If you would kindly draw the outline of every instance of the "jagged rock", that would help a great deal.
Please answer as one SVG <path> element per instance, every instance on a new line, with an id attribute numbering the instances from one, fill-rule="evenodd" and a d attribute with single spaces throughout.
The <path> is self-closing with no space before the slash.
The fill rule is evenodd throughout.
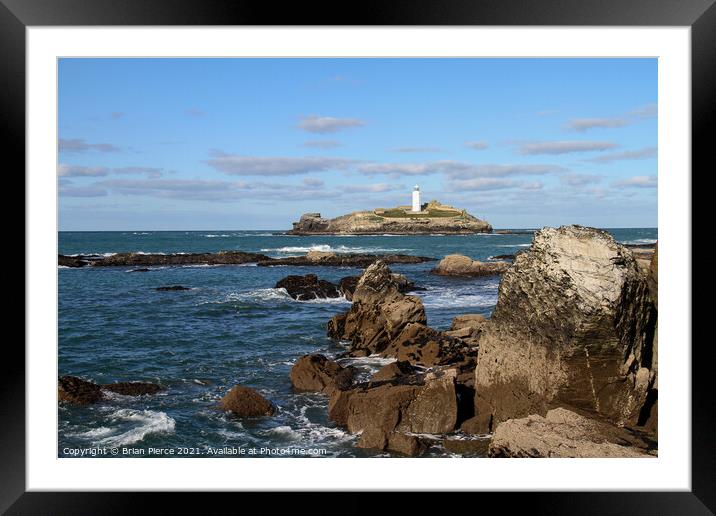
<path id="1" fill-rule="evenodd" d="M 463 314 L 455 317 L 453 319 L 450 330 L 454 331 L 466 328 L 473 330 L 478 330 L 488 321 L 483 314 Z"/>
<path id="2" fill-rule="evenodd" d="M 347 317 L 347 313 L 343 313 L 333 316 L 329 321 L 327 327 L 327 333 L 328 337 L 340 340 L 347 340 L 346 336 L 345 325 Z"/>
<path id="3" fill-rule="evenodd" d="M 421 447 L 418 442 L 408 438 L 405 434 L 418 433 L 446 433 L 453 430 L 458 420 L 458 405 L 455 387 L 455 372 L 441 372 L 431 377 L 420 378 L 416 377 L 393 383 L 382 383 L 376 387 L 371 384 L 362 384 L 348 391 L 334 391 L 329 404 L 329 417 L 338 424 L 346 427 L 350 433 L 362 433 L 357 446 L 382 450 L 394 450 L 411 454 L 418 453 Z"/>
<path id="4" fill-rule="evenodd" d="M 164 286 L 158 287 L 154 290 L 159 291 L 181 291 L 192 290 L 188 287 L 187 287 L 180 285 L 174 285 L 170 286 Z"/>
<path id="5" fill-rule="evenodd" d="M 488 262 L 484 262 L 473 260 L 466 256 L 458 254 L 452 254 L 443 258 L 431 272 L 434 274 L 445 276 L 470 277 L 475 276 L 487 276 L 503 274 L 510 267 L 509 263 L 500 261 Z"/>
<path id="6" fill-rule="evenodd" d="M 61 376 L 58 382 L 58 397 L 59 401 L 75 405 L 85 405 L 94 403 L 98 401 L 102 398 L 102 394 L 100 386 L 94 383 L 72 376 Z"/>
<path id="7" fill-rule="evenodd" d="M 651 347 L 656 319 L 656 314 L 645 279 L 630 251 L 604 231 L 578 226 L 565 226 L 558 228 L 546 228 L 536 233 L 530 251 L 520 253 L 501 281 L 497 303 L 490 322 L 481 334 L 475 380 L 475 412 L 480 421 L 479 432 L 488 432 L 500 422 L 533 414 L 545 415 L 550 404 L 561 402 L 607 417 L 620 424 L 636 423 L 645 402 L 649 375 L 638 370 L 653 368 Z"/>
<path id="8" fill-rule="evenodd" d="M 426 323 L 426 318 L 422 301 L 417 297 L 403 295 L 395 282 L 390 270 L 381 260 L 367 268 L 359 281 L 353 294 L 353 305 L 344 317 L 338 316 L 329 325 L 329 336 L 344 340 L 351 340 L 351 350 L 365 349 L 371 354 L 384 350 L 409 322 Z M 337 333 L 342 327 L 343 333 Z"/>
<path id="9" fill-rule="evenodd" d="M 404 360 L 416 365 L 429 366 L 439 365 L 457 361 L 462 359 L 466 350 L 464 342 L 420 323 L 408 323 L 381 353 L 382 356 L 395 358 L 399 360 Z"/>
<path id="10" fill-rule="evenodd" d="M 396 361 L 384 366 L 371 376 L 371 382 L 376 382 L 381 381 L 392 380 L 401 376 L 412 374 L 416 371 L 416 368 L 411 365 L 409 361 Z"/>
<path id="11" fill-rule="evenodd" d="M 102 389 L 124 395 L 131 396 L 138 396 L 143 395 L 154 394 L 164 389 L 160 385 L 144 382 L 116 382 L 118 383 L 106 384 L 101 386 Z"/>
<path id="12" fill-rule="evenodd" d="M 115 254 L 92 262 L 92 266 L 124 266 L 167 265 L 204 264 L 218 265 L 225 264 L 237 264 L 252 263 L 271 259 L 267 256 L 262 254 L 241 252 L 242 251 L 221 251 L 216 253 L 169 254 L 120 253 Z"/>
<path id="13" fill-rule="evenodd" d="M 241 385 L 236 385 L 220 400 L 219 405 L 222 410 L 231 412 L 241 417 L 249 417 L 272 416 L 276 411 L 274 405 L 255 390 Z"/>
<path id="14" fill-rule="evenodd" d="M 498 424 L 491 440 L 488 453 L 489 457 L 590 457 L 594 458 L 611 457 L 654 457 L 648 451 L 650 444 L 624 429 L 585 417 L 563 408 L 557 408 L 547 412 L 546 417 L 534 415 L 519 419 L 511 419 Z"/>
<path id="15" fill-rule="evenodd" d="M 290 297 L 294 299 L 303 301 L 315 299 L 334 298 L 340 297 L 340 292 L 337 286 L 330 282 L 320 279 L 314 274 L 308 274 L 303 276 L 293 275 L 287 276 L 276 283 L 275 288 L 285 288 Z"/>
<path id="16" fill-rule="evenodd" d="M 318 261 L 318 262 L 337 257 L 336 256 L 336 253 L 327 251 L 309 250 L 305 256 L 306 259 L 312 261 Z"/>
<path id="17" fill-rule="evenodd" d="M 335 389 L 344 390 L 350 387 L 354 376 L 354 367 L 348 367 L 345 368 L 336 362 L 330 360 L 323 355 L 316 354 L 302 356 L 293 366 L 290 373 L 290 377 L 293 387 L 297 390 L 301 391 L 322 392 L 330 395 Z"/>
<path id="18" fill-rule="evenodd" d="M 341 293 L 348 301 L 352 301 L 353 294 L 357 286 L 360 276 L 349 276 L 342 278 L 339 282 L 339 289 Z"/>

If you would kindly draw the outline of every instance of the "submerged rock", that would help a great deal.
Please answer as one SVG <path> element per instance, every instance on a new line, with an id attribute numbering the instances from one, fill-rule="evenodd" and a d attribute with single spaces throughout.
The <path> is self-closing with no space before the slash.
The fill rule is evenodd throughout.
<path id="1" fill-rule="evenodd" d="M 342 390 L 346 389 L 351 386 L 355 372 L 353 367 L 343 367 L 335 361 L 330 360 L 323 355 L 316 354 L 302 356 L 294 365 L 291 370 L 290 375 L 291 382 L 294 388 L 300 391 L 320 392 L 331 395 L 335 389 Z"/>
<path id="2" fill-rule="evenodd" d="M 319 279 L 315 274 L 308 274 L 303 276 L 291 275 L 284 278 L 276 283 L 275 288 L 284 288 L 293 299 L 304 301 L 314 299 L 337 298 L 341 295 L 337 286 L 328 281 Z"/>
<path id="3" fill-rule="evenodd" d="M 255 390 L 241 385 L 236 385 L 220 400 L 219 405 L 222 410 L 231 412 L 241 417 L 253 417 L 270 416 L 276 413 L 274 405 Z"/>
<path id="4" fill-rule="evenodd" d="M 74 268 L 87 266 L 91 263 L 80 256 L 75 257 L 58 254 L 58 266 L 69 267 Z"/>
<path id="5" fill-rule="evenodd" d="M 171 286 L 164 286 L 158 287 L 154 290 L 159 291 L 180 291 L 191 290 L 191 288 L 180 285 L 173 285 Z"/>
<path id="6" fill-rule="evenodd" d="M 59 401 L 75 405 L 85 405 L 94 403 L 103 398 L 100 386 L 94 383 L 72 376 L 61 376 L 58 382 L 58 397 Z"/>
<path id="7" fill-rule="evenodd" d="M 216 253 L 158 254 L 130 253 L 118 253 L 93 262 L 93 266 L 119 266 L 172 265 L 199 264 L 210 265 L 221 265 L 253 263 L 270 259 L 267 255 L 237 251 L 221 251 Z"/>
<path id="8" fill-rule="evenodd" d="M 111 384 L 105 384 L 101 386 L 102 389 L 124 395 L 131 396 L 137 396 L 157 393 L 163 389 L 160 385 L 144 382 L 118 382 Z"/>
<path id="9" fill-rule="evenodd" d="M 654 457 L 648 453 L 649 443 L 624 429 L 585 417 L 563 408 L 547 411 L 546 416 L 532 415 L 524 418 L 507 420 L 498 425 L 491 440 L 488 453 L 489 457 L 558 457 L 562 458 L 589 457 L 595 458 L 618 457 Z"/>
<path id="10" fill-rule="evenodd" d="M 560 402 L 598 414 L 620 424 L 636 424 L 645 403 L 655 357 L 652 351 L 656 314 L 648 289 L 646 279 L 629 250 L 617 242 L 605 231 L 577 226 L 565 226 L 557 229 L 546 228 L 536 233 L 531 249 L 518 255 L 500 283 L 498 301 L 490 322 L 484 328 L 480 338 L 479 353 L 475 376 L 475 412 L 480 422 L 475 429 L 487 433 L 501 422 L 534 414 L 545 415 L 550 405 Z"/>
<path id="11" fill-rule="evenodd" d="M 510 264 L 502 261 L 486 262 L 477 261 L 463 255 L 457 254 L 445 256 L 431 272 L 434 274 L 445 276 L 470 277 L 475 276 L 487 276 L 503 274 L 509 268 Z"/>

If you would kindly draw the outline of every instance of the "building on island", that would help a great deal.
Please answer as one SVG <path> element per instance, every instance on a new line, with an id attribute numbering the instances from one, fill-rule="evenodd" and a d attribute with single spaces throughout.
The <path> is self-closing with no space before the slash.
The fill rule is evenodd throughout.
<path id="1" fill-rule="evenodd" d="M 415 185 L 412 194 L 412 212 L 420 212 L 421 210 L 420 194 L 420 190 L 418 185 Z"/>

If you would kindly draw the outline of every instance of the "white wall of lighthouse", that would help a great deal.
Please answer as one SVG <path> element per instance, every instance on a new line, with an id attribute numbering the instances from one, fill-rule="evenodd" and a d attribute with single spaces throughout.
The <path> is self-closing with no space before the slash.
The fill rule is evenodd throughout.
<path id="1" fill-rule="evenodd" d="M 420 212 L 421 210 L 420 193 L 419 186 L 415 184 L 412 194 L 412 212 Z"/>

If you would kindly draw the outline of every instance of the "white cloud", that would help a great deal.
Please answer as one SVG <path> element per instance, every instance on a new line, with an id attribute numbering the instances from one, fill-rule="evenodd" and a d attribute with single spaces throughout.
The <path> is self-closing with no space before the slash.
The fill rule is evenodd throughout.
<path id="1" fill-rule="evenodd" d="M 353 118 L 340 118 L 325 116 L 319 116 L 311 115 L 302 118 L 298 125 L 298 127 L 308 132 L 315 133 L 334 133 L 347 128 L 364 126 L 365 122 L 359 119 Z"/>
<path id="2" fill-rule="evenodd" d="M 651 175 L 649 176 L 633 176 L 629 178 L 614 182 L 613 186 L 617 187 L 626 188 L 657 188 L 657 175 Z"/>
<path id="3" fill-rule="evenodd" d="M 440 171 L 439 167 L 431 163 L 369 163 L 358 166 L 358 171 L 363 174 L 368 176 L 381 174 L 395 177 L 404 176 L 429 175 Z"/>
<path id="4" fill-rule="evenodd" d="M 58 138 L 58 148 L 60 152 L 72 152 L 79 153 L 91 151 L 106 152 L 117 152 L 121 149 L 113 144 L 105 143 L 89 143 L 84 140 L 79 138 L 71 139 Z"/>
<path id="5" fill-rule="evenodd" d="M 616 161 L 629 160 L 635 160 L 648 159 L 657 157 L 657 147 L 647 147 L 636 150 L 611 153 L 585 160 L 591 162 L 604 164 Z"/>
<path id="6" fill-rule="evenodd" d="M 57 171 L 57 176 L 68 177 L 94 177 L 107 176 L 110 171 L 107 167 L 89 167 L 65 164 L 59 164 Z"/>
<path id="7" fill-rule="evenodd" d="M 525 143 L 519 146 L 519 152 L 524 155 L 535 155 L 546 154 L 553 155 L 582 152 L 603 151 L 619 147 L 615 143 L 604 141 L 543 141 L 545 142 Z"/>
<path id="8" fill-rule="evenodd" d="M 206 161 L 212 168 L 231 175 L 285 176 L 345 169 L 357 161 L 349 159 L 326 157 L 264 157 L 229 155 L 213 151 L 213 157 Z"/>
<path id="9" fill-rule="evenodd" d="M 483 150 L 488 148 L 490 146 L 484 141 L 467 141 L 466 143 L 465 141 L 465 146 L 474 150 Z"/>
<path id="10" fill-rule="evenodd" d="M 598 128 L 620 128 L 629 125 L 629 120 L 622 118 L 577 118 L 569 121 L 566 125 L 567 129 L 579 132 L 584 132 L 591 129 Z"/>
<path id="11" fill-rule="evenodd" d="M 304 142 L 303 146 L 313 148 L 326 149 L 330 149 L 338 147 L 341 145 L 340 142 L 332 140 L 314 140 L 312 141 L 308 141 Z"/>
<path id="12" fill-rule="evenodd" d="M 561 183 L 567 186 L 576 187 L 600 182 L 603 177 L 599 175 L 585 174 L 568 174 L 560 176 Z"/>

